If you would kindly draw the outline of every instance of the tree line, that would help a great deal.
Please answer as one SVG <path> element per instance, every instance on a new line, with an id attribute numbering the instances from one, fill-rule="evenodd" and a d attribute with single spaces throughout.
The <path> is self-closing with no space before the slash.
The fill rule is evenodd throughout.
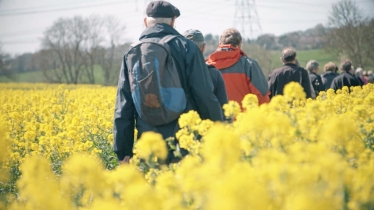
<path id="1" fill-rule="evenodd" d="M 115 83 L 121 63 L 122 57 L 126 48 L 124 37 L 125 28 L 118 19 L 112 16 L 95 16 L 86 17 L 78 16 L 70 18 L 61 18 L 54 22 L 54 24 L 45 30 L 42 40 L 42 49 L 34 54 L 29 53 L 18 56 L 13 59 L 9 59 L 9 55 L 0 52 L 0 62 L 1 74 L 12 78 L 13 73 L 31 71 L 42 71 L 44 77 L 47 82 L 56 83 L 65 83 L 72 84 L 85 83 L 96 84 L 98 76 L 103 77 L 103 85 L 110 85 Z"/>

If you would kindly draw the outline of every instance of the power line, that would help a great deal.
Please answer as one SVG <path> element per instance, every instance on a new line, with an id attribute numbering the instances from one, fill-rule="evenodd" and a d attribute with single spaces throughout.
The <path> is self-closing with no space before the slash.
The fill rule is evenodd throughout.
<path id="1" fill-rule="evenodd" d="M 17 8 L 2 10 L 1 11 L 6 13 L 11 12 L 17 12 L 27 10 L 33 10 L 37 9 L 38 11 L 38 9 L 49 8 L 59 6 L 66 6 L 66 2 L 65 4 L 59 4 L 43 5 L 42 7 L 38 6 L 40 7 L 31 7 L 21 8 Z M 74 5 L 78 3 L 80 5 L 85 4 L 87 3 L 82 3 L 82 1 L 74 1 L 76 2 L 72 5 Z M 70 5 L 71 7 L 71 4 Z"/>
<path id="2" fill-rule="evenodd" d="M 291 9 L 293 10 L 289 12 L 295 13 L 294 12 L 312 13 L 320 14 L 324 14 L 326 13 L 315 11 L 305 10 L 295 9 Z M 290 8 L 284 7 L 275 6 L 261 5 L 257 5 L 257 7 L 263 8 L 278 9 L 288 9 Z"/>
<path id="3" fill-rule="evenodd" d="M 14 12 L 3 13 L 2 11 L 0 14 L 0 16 L 15 16 L 29 14 L 34 14 L 47 13 L 52 12 L 69 10 L 76 9 L 83 9 L 95 7 L 113 5 L 127 3 L 129 2 L 119 1 L 115 1 L 113 2 L 108 2 L 99 4 L 89 5 L 85 5 L 69 7 L 57 8 L 45 10 L 24 11 Z"/>
<path id="4" fill-rule="evenodd" d="M 227 8 L 227 6 L 234 6 L 234 5 L 227 2 L 223 2 L 223 4 L 216 4 L 213 6 L 208 8 L 203 6 L 204 10 L 195 10 L 191 12 L 184 13 L 184 15 L 190 15 L 194 14 L 194 16 L 205 15 L 208 10 L 214 10 L 214 9 L 222 6 L 222 5 Z M 25 33 L 32 32 L 37 30 L 39 29 L 31 29 L 33 30 L 28 30 L 13 32 L 8 33 L 10 32 L 0 34 L 0 36 L 14 35 L 19 36 L 24 36 L 23 34 L 21 35 L 20 33 Z M 118 2 L 110 2 L 92 5 L 86 5 L 85 8 L 90 7 L 94 7 L 103 5 L 114 4 L 124 3 L 125 2 L 121 2 L 117 1 Z M 227 20 L 227 18 L 219 15 L 215 16 L 207 16 L 203 18 L 209 19 L 218 20 L 218 19 Z M 284 21 L 278 18 L 276 19 L 263 19 L 258 18 L 258 20 L 265 21 L 271 21 L 273 25 L 276 22 Z M 305 20 L 295 19 L 297 20 L 292 20 L 292 22 L 311 22 L 318 21 L 323 22 L 319 20 Z M 282 9 L 282 7 L 276 6 L 257 5 L 259 6 L 257 7 L 263 7 L 277 9 Z M 316 12 L 314 11 L 307 11 L 297 10 L 295 11 L 306 12 Z M 49 11 L 32 11 L 35 12 L 52 12 L 51 10 Z M 238 16 L 238 18 L 247 18 L 249 17 L 243 16 Z M 127 27 L 135 25 L 136 24 L 126 24 Z M 298 3 L 306 5 L 311 5 L 306 3 L 296 2 Z M 289 23 L 285 23 L 281 22 L 277 24 L 287 24 Z M 59 10 L 63 9 L 64 10 L 69 8 L 59 8 Z M 130 14 L 128 13 L 121 15 L 126 15 L 126 16 Z M 205 3 L 209 3 L 210 2 L 206 2 L 202 1 Z M 288 1 L 286 2 L 290 2 L 292 1 Z M 194 0 L 190 1 L 193 2 Z M 284 20 L 287 21 L 285 18 Z M 147 0 L 145 0 L 146 3 Z M 130 12 L 133 13 L 135 12 Z"/>
<path id="5" fill-rule="evenodd" d="M 128 1 L 127 2 L 121 1 L 115 1 L 113 2 L 108 2 L 97 4 L 87 4 L 75 6 L 59 8 L 46 9 L 42 10 L 25 11 L 23 10 L 35 9 L 33 8 L 20 8 L 16 9 L 4 10 L 0 12 L 0 16 L 14 16 L 26 14 L 33 14 L 46 13 L 51 12 L 68 10 L 75 9 L 89 8 L 103 6 L 119 4 L 132 3 Z M 281 1 L 284 2 L 294 3 L 298 4 L 310 6 L 318 6 L 316 5 L 310 4 L 303 2 L 285 1 Z M 282 7 L 263 5 L 257 5 L 258 7 L 273 8 L 282 8 Z M 213 1 L 205 2 L 199 1 L 200 5 L 202 3 L 210 3 L 208 4 L 214 3 L 218 3 Z M 151 1 L 149 1 L 149 0 L 145 0 L 145 4 Z M 136 4 L 137 6 L 137 1 Z M 294 10 L 297 11 L 299 10 Z"/>
<path id="6" fill-rule="evenodd" d="M 45 30 L 45 28 L 36 28 L 28 30 L 23 30 L 10 32 L 0 33 L 0 37 L 7 36 L 14 36 L 14 35 L 18 36 L 20 34 L 33 34 L 40 33 L 41 30 Z"/>
<path id="7" fill-rule="evenodd" d="M 259 18 L 257 11 L 255 0 L 236 0 L 236 8 L 234 18 L 234 27 L 238 23 L 242 24 L 241 25 L 241 29 L 240 30 L 242 37 L 247 38 L 253 39 L 257 34 L 255 36 L 255 32 L 262 33 L 262 30 Z"/>

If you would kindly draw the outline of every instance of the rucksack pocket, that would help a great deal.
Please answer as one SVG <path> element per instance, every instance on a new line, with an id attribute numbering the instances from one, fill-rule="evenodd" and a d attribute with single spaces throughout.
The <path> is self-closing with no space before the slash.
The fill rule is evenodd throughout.
<path id="1" fill-rule="evenodd" d="M 181 113 L 184 111 L 187 102 L 185 93 L 183 89 L 184 88 L 171 87 L 165 88 L 161 87 L 161 93 L 163 97 L 163 102 L 165 107 L 172 112 Z"/>
<path id="2" fill-rule="evenodd" d="M 161 87 L 159 83 L 159 79 L 156 71 L 153 71 L 144 78 L 136 81 L 137 84 L 133 93 L 133 99 L 135 107 L 141 118 L 152 126 L 156 126 L 165 124 L 179 117 L 180 113 L 184 111 L 185 106 L 186 102 L 184 91 L 182 88 L 173 88 L 175 87 L 165 88 Z"/>
<path id="3" fill-rule="evenodd" d="M 138 101 L 140 102 L 135 104 L 140 107 L 141 111 L 140 113 L 151 114 L 153 114 L 152 115 L 161 113 L 162 109 L 161 110 L 162 102 L 162 97 L 161 99 L 160 94 L 159 85 L 154 81 L 158 81 L 153 77 L 157 76 L 154 70 L 150 74 L 141 80 L 138 81 L 138 85 L 137 86 L 138 90 L 135 91 L 138 96 L 137 97 L 142 100 Z"/>

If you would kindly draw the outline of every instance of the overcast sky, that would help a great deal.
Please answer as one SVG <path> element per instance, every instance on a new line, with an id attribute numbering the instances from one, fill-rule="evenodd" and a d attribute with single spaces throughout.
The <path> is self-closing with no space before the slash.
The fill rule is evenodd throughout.
<path id="1" fill-rule="evenodd" d="M 72 17 L 76 15 L 88 16 L 93 14 L 106 15 L 113 15 L 120 19 L 126 27 L 126 33 L 122 35 L 130 42 L 136 41 L 144 28 L 143 21 L 145 14 L 146 0 L 0 0 L 0 42 L 2 42 L 3 50 L 13 55 L 28 52 L 35 52 L 40 49 L 40 39 L 43 35 L 43 31 L 50 26 L 60 17 Z M 268 33 L 279 35 L 289 32 L 307 29 L 313 27 L 319 23 L 326 24 L 332 4 L 340 0 L 247 0 L 252 3 L 256 2 L 257 13 L 260 26 L 254 21 L 252 23 L 254 37 L 260 33 Z M 245 0 L 170 0 L 170 2 L 180 9 L 181 15 L 176 22 L 176 29 L 181 33 L 189 29 L 194 28 L 201 30 L 205 34 L 210 33 L 218 35 L 225 29 L 233 26 L 241 30 L 241 21 L 235 21 L 235 14 L 237 10 L 240 17 L 240 8 L 238 11 L 235 3 Z M 374 0 L 354 0 L 361 9 L 365 16 L 374 16 Z M 250 16 L 256 17 L 254 10 L 251 10 Z"/>

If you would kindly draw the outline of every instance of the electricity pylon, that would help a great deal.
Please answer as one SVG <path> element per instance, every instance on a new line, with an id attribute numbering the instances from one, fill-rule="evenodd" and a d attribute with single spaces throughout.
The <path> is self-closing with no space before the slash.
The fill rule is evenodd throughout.
<path id="1" fill-rule="evenodd" d="M 240 32 L 244 40 L 251 39 L 251 40 L 257 38 L 262 32 L 262 30 L 259 17 L 257 11 L 255 0 L 236 0 L 236 7 L 234 21 L 234 25 Z"/>

